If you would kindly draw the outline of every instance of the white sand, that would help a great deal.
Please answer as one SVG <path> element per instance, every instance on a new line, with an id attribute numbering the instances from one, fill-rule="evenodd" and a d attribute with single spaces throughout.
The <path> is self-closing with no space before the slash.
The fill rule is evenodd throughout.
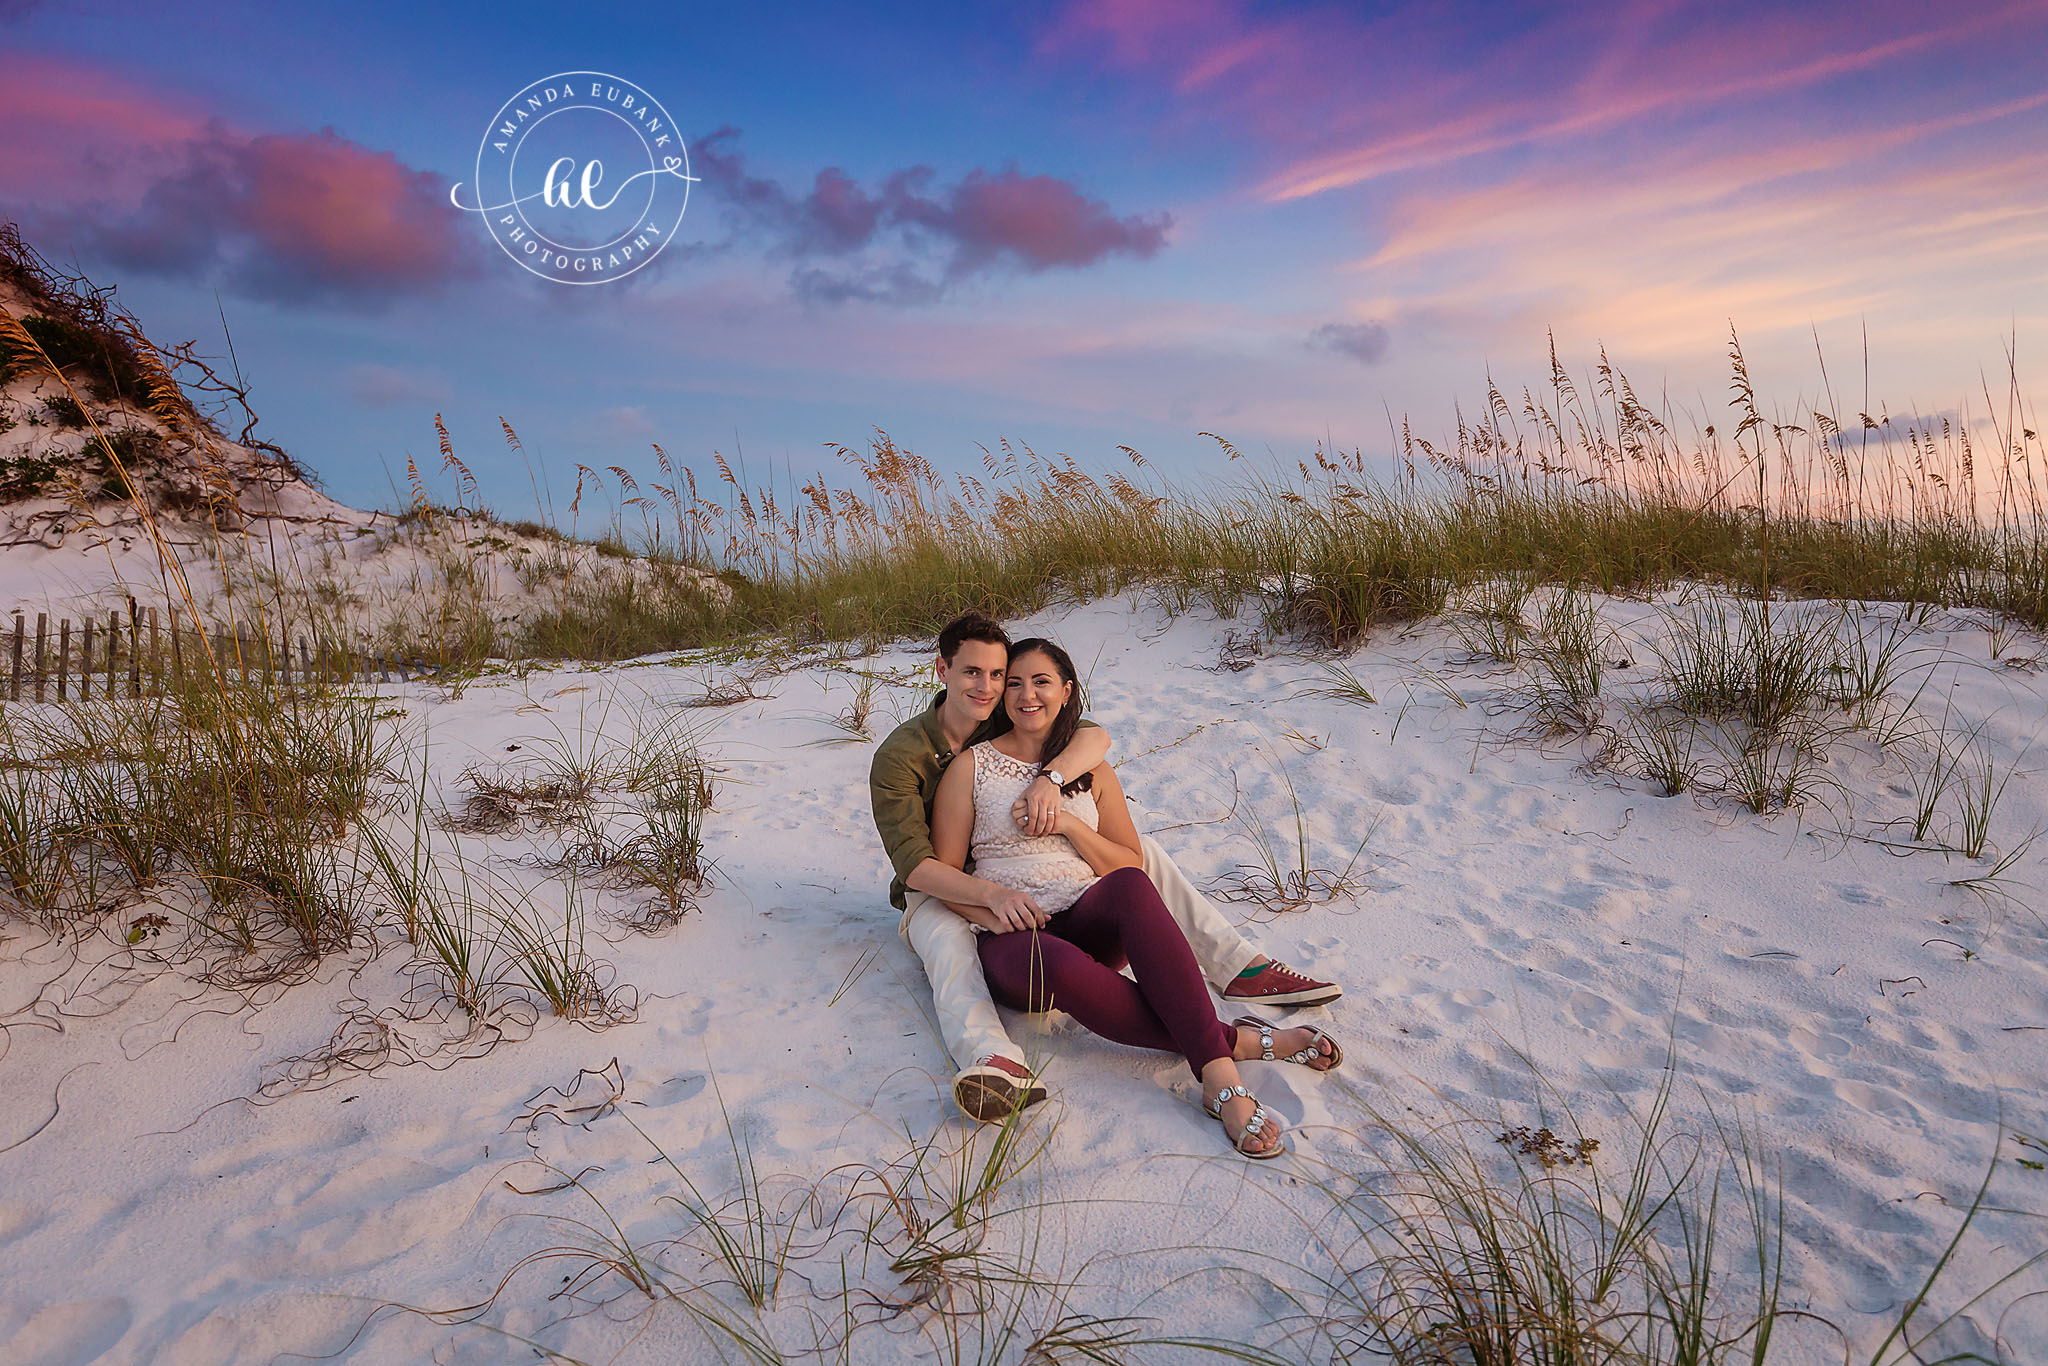
<path id="1" fill-rule="evenodd" d="M 1232 792 L 1281 841 L 1294 832 L 1282 765 L 1306 808 L 1318 864 L 1338 867 L 1376 819 L 1357 895 L 1256 925 L 1264 949 L 1347 986 L 1334 1008 L 1305 1012 L 1346 1046 L 1341 1074 L 1249 1063 L 1247 1079 L 1292 1127 L 1299 1159 L 1254 1166 L 1230 1156 L 1179 1061 L 1016 1021 L 1051 1061 L 1040 1271 L 1076 1279 L 1073 1309 L 1156 1318 L 1154 1331 L 1276 1341 L 1266 1324 L 1291 1306 L 1215 1268 L 1255 1266 L 1292 1285 L 1328 1267 L 1314 1234 L 1316 1162 L 1365 1171 L 1364 1106 L 1420 1124 L 1466 1108 L 1509 1124 L 1563 1123 L 1532 1104 L 1526 1056 L 1602 1142 L 1599 1170 L 1624 1172 L 1635 1135 L 1616 1107 L 1646 1105 L 1676 1053 L 1675 1130 L 1712 1135 L 1707 1113 L 1749 1123 L 1785 1180 L 1788 1302 L 1833 1317 L 1867 1356 L 1952 1232 L 2006 1127 L 2048 1134 L 2048 929 L 2026 908 L 1994 909 L 1945 882 L 1986 865 L 1861 843 L 1910 807 L 1902 766 L 1854 745 L 1838 752 L 1839 810 L 1769 817 L 1584 771 L 1577 747 L 1507 743 L 1509 674 L 1452 668 L 1441 629 L 1378 637 L 1350 661 L 1380 698 L 1366 708 L 1301 695 L 1318 677 L 1308 661 L 1267 655 L 1239 673 L 1214 669 L 1228 625 L 1114 599 L 1013 625 L 1055 634 L 1081 663 L 1128 789 L 1197 883 L 1226 876 L 1253 852 L 1228 814 Z M 637 1021 L 599 1034 L 560 1020 L 447 1069 L 397 1067 L 250 1107 L 269 1063 L 321 1045 L 351 992 L 381 1008 L 405 988 L 396 952 L 349 976 L 342 963 L 248 1011 L 166 975 L 103 1016 L 11 1031 L 1 1064 L 0 1247 L 0 1361 L 222 1363 L 330 1354 L 356 1362 L 533 1360 L 537 1353 L 481 1326 L 370 1312 L 384 1300 L 448 1309 L 482 1300 L 521 1256 L 577 1238 L 536 1213 L 604 1222 L 580 1194 L 516 1195 L 555 1181 L 531 1156 L 576 1173 L 641 1244 L 684 1235 L 672 1174 L 616 1109 L 581 1125 L 518 1122 L 535 1094 L 618 1059 L 628 1114 L 714 1200 L 736 1191 L 722 1101 L 778 1197 L 845 1165 L 892 1162 L 911 1136 L 954 1144 L 967 1127 L 942 1099 L 949 1067 L 931 1027 L 920 968 L 896 937 L 864 784 L 872 744 L 826 745 L 848 678 L 819 662 L 775 678 L 771 698 L 715 713 L 706 744 L 723 769 L 710 830 L 718 877 L 699 914 L 664 935 L 597 946 L 640 995 Z M 596 729 L 624 744 L 638 719 L 726 672 L 663 664 L 485 679 L 452 701 L 421 684 L 386 689 L 426 733 L 443 801 L 462 767 L 538 738 Z M 551 1261 L 522 1273 L 483 1321 L 591 1362 L 715 1360 L 697 1321 L 606 1278 L 588 1289 L 610 1307 L 556 1323 L 575 1306 L 545 1300 L 576 1267 Z M 1921 710 L 1983 725 L 1990 751 L 2009 764 L 2041 733 L 2048 677 L 1990 662 L 1983 623 L 1954 615 L 1925 638 L 1955 652 L 1929 679 Z M 885 1295 L 897 1280 L 845 1233 L 807 1238 L 767 1322 L 785 1350 L 809 1348 L 815 1314 L 836 1322 L 840 1276 Z M 1987 1213 L 1947 1274 L 1942 1312 L 2048 1241 L 2039 1220 Z M 1993 821 L 2001 849 L 2048 822 L 2048 792 L 2026 753 Z M 918 1309 L 855 1336 L 853 1361 L 934 1358 Z M 15 925 L 0 960 L 0 1009 L 22 1002 L 51 949 Z M 2006 1138 L 1991 1203 L 2048 1208 L 2048 1179 Z M 2001 1326 L 2011 1361 L 2048 1360 L 2048 1298 L 2021 1305 Z M 1832 1334 L 1788 1322 L 1789 1361 L 1840 1361 Z M 1986 1350 L 1998 1328 L 1989 1310 L 1968 1315 L 1941 1345 Z M 1652 604 L 1612 600 L 1602 610 L 1624 629 L 1655 623 Z M 509 857 L 553 837 L 472 842 Z M 2011 876 L 2040 886 L 2044 843 Z M 913 668 L 921 652 L 904 649 L 863 666 Z M 1724 1200 L 1724 1236 L 1739 1245 L 1747 1227 Z M 544 874 L 500 863 L 501 874 L 547 888 Z M 2005 654 L 2048 656 L 2042 640 L 2021 638 Z M 1469 705 L 1458 707 L 1422 675 L 1426 665 Z M 1613 684 L 1652 672 L 1643 650 Z"/>

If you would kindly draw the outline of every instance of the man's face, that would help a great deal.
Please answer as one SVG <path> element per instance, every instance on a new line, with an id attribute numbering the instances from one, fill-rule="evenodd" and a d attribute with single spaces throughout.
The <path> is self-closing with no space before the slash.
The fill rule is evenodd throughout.
<path id="1" fill-rule="evenodd" d="M 937 680 L 947 691 L 947 706 L 960 708 L 978 721 L 988 718 L 1003 696 L 1008 653 L 1004 646 L 991 642 L 969 640 L 961 644 L 950 663 L 941 658 L 936 663 Z"/>

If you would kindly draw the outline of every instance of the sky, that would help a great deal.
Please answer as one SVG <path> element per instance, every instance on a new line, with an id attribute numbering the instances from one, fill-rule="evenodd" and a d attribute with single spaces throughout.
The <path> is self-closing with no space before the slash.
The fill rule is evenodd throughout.
<path id="1" fill-rule="evenodd" d="M 1767 403 L 1788 414 L 1822 394 L 1822 356 L 1836 411 L 1981 412 L 2014 367 L 2031 393 L 2048 370 L 2048 2 L 1251 5 L 1208 0 L 1009 5 L 661 6 L 0 3 L 0 208 L 45 256 L 111 284 L 153 337 L 224 356 L 223 315 L 267 437 L 296 454 L 339 499 L 361 506 L 402 506 L 408 455 L 441 483 L 437 413 L 496 511 L 518 517 L 540 499 L 499 429 L 511 422 L 562 503 L 579 464 L 654 474 L 654 444 L 703 472 L 716 451 L 757 479 L 846 470 L 832 449 L 883 430 L 943 469 L 975 469 L 1000 438 L 1108 469 L 1132 446 L 1169 478 L 1208 478 L 1223 460 L 1206 432 L 1290 465 L 1322 443 L 1384 454 L 1402 417 L 1435 438 L 1483 405 L 1486 386 L 1548 388 L 1550 346 L 1582 382 L 1603 353 L 1684 417 L 1722 419 L 1732 327 Z M 638 231 L 637 269 L 579 283 L 547 277 L 478 208 L 519 198 L 521 222 L 568 254 Z M 509 100 L 569 72 L 560 107 L 492 133 Z M 643 96 L 637 114 L 570 103 L 591 82 Z M 584 205 L 574 173 L 603 165 Z"/>

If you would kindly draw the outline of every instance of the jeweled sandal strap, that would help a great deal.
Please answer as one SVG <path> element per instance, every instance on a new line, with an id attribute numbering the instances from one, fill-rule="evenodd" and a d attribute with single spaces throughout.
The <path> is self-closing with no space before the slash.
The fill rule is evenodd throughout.
<path id="1" fill-rule="evenodd" d="M 1310 1041 L 1308 1045 L 1293 1055 L 1288 1061 L 1305 1065 L 1310 1065 L 1327 1060 L 1328 1056 L 1321 1047 L 1322 1040 L 1327 1036 L 1310 1025 Z"/>

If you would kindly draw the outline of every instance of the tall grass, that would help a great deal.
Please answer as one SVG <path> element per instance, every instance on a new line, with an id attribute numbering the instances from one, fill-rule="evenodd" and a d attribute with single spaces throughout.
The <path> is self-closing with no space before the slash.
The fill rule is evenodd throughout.
<path id="1" fill-rule="evenodd" d="M 159 351 L 108 297 L 55 273 L 8 228 L 0 231 L 0 272 L 50 316 L 0 311 L 0 369 L 54 380 L 57 405 L 89 435 L 84 459 L 101 464 L 156 551 L 157 585 L 191 650 L 135 662 L 152 672 L 151 696 L 0 708 L 0 914 L 25 915 L 70 943 L 127 918 L 126 943 L 148 942 L 157 965 L 196 960 L 204 980 L 239 989 L 302 977 L 325 956 L 373 947 L 387 927 L 415 946 L 415 979 L 432 999 L 407 1001 L 408 1020 L 448 1005 L 480 1022 L 514 1001 L 586 1022 L 611 1023 L 631 1012 L 609 995 L 605 969 L 585 949 L 583 909 L 572 884 L 557 915 L 542 896 L 497 886 L 428 829 L 425 753 L 389 798 L 384 789 L 408 738 L 384 722 L 375 693 L 301 677 L 296 684 L 273 683 L 239 656 L 245 639 L 286 639 L 285 609 L 345 594 L 300 581 L 295 599 L 276 590 L 307 571 L 292 548 L 257 575 L 238 539 L 249 520 L 239 496 L 252 453 L 287 476 L 299 473 L 288 457 L 242 430 L 240 447 L 228 441 L 179 380 L 197 366 L 202 393 L 243 395 L 183 349 Z M 445 622 L 470 654 L 496 643 L 488 608 L 492 569 L 461 558 L 443 577 L 476 590 L 450 599 Z M 391 1022 L 374 1013 L 345 1024 L 328 1054 L 290 1061 L 288 1077 L 324 1077 L 366 1054 L 390 1052 Z M 598 775 L 565 737 L 550 756 L 579 783 L 664 781 L 674 745 L 643 746 Z M 132 465 L 146 443 L 152 461 L 172 449 L 194 473 L 205 497 L 185 499 L 159 468 Z M 199 596 L 191 585 L 202 565 L 170 522 L 202 523 L 200 558 L 219 586 Z M 141 406 L 162 432 L 143 440 L 130 423 Z M 237 625 L 232 648 L 211 628 L 221 619 Z"/>
<path id="2" fill-rule="evenodd" d="M 575 507 L 614 498 L 605 545 L 635 544 L 644 556 L 597 557 L 582 571 L 535 584 L 542 603 L 493 646 L 515 656 L 613 658 L 778 634 L 801 640 L 877 641 L 923 634 L 968 607 L 1009 618 L 1061 601 L 1144 588 L 1173 610 L 1262 608 L 1270 626 L 1340 645 L 1381 624 L 1429 616 L 1457 603 L 1456 624 L 1473 653 L 1511 662 L 1531 637 L 1520 603 L 1539 584 L 1636 594 L 1688 581 L 1734 589 L 1755 601 L 1761 630 L 1782 646 L 1767 601 L 1780 597 L 1982 606 L 2039 629 L 2048 626 L 2048 452 L 2034 429 L 1993 423 L 1997 450 L 1979 449 L 1981 434 L 1958 422 L 1857 418 L 1812 406 L 1773 420 L 1761 411 L 1738 346 L 1732 349 L 1734 431 L 1643 405 L 1624 374 L 1603 359 L 1593 385 L 1556 384 L 1549 400 L 1488 389 L 1481 422 L 1461 421 L 1450 438 L 1433 443 L 1404 421 L 1389 457 L 1319 449 L 1292 469 L 1194 489 L 1160 479 L 1140 453 L 1126 449 L 1129 473 L 1086 471 L 1074 460 L 1000 442 L 978 474 L 947 474 L 879 431 L 864 447 L 834 446 L 843 474 L 754 483 L 716 451 L 704 477 L 655 448 L 661 475 L 644 489 L 624 468 L 580 469 Z M 1774 706 L 1773 678 L 1757 676 L 1754 700 Z M 1232 445 L 1217 438 L 1234 469 L 1251 469 Z"/>
<path id="3" fill-rule="evenodd" d="M 265 947 L 302 959 L 356 944 L 365 928 L 354 856 L 342 850 L 343 835 L 371 801 L 370 781 L 383 770 L 392 740 L 375 729 L 368 700 L 313 700 L 216 678 L 189 681 L 156 698 L 104 700 L 68 708 L 19 708 L 7 718 L 8 772 L 0 783 L 0 855 L 19 899 L 47 915 L 60 909 L 88 920 L 117 906 L 152 897 L 166 878 L 186 878 L 199 896 L 164 900 L 187 915 L 200 935 L 250 955 Z"/>
<path id="4" fill-rule="evenodd" d="M 1533 665 L 1529 689 L 1535 721 L 1551 733 L 1584 733 L 1595 729 L 1601 716 L 1601 687 L 1606 668 L 1605 653 L 1613 643 L 1613 633 L 1601 620 L 1596 607 L 1584 596 L 1568 585 L 1557 592 L 1541 614 L 1529 652 Z"/>

